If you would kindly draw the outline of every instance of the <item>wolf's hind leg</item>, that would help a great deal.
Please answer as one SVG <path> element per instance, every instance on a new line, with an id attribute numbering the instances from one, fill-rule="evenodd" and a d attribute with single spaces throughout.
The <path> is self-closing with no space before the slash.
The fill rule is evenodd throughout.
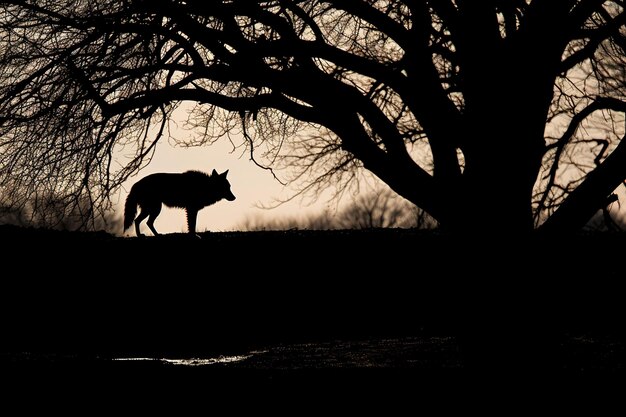
<path id="1" fill-rule="evenodd" d="M 162 207 L 160 203 L 157 205 L 150 207 L 149 216 L 147 223 L 146 223 L 152 232 L 155 236 L 160 235 L 157 231 L 154 226 L 154 222 L 160 213 Z"/>
<path id="2" fill-rule="evenodd" d="M 144 219 L 148 217 L 149 213 L 147 210 L 142 208 L 140 213 L 136 218 L 134 221 L 135 225 L 136 234 L 138 237 L 143 235 L 140 231 L 140 224 Z"/>

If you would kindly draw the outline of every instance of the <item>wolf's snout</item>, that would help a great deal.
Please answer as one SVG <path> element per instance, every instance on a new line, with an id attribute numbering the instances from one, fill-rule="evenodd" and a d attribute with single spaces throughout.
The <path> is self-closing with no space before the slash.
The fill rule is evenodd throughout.
<path id="1" fill-rule="evenodd" d="M 230 194 L 225 197 L 226 200 L 231 201 L 235 200 L 236 199 L 235 195 L 231 192 Z"/>

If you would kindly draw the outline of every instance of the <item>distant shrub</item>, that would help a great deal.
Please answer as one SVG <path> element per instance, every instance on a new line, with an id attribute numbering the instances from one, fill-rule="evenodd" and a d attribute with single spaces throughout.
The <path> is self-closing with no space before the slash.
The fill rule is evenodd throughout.
<path id="1" fill-rule="evenodd" d="M 281 218 L 267 219 L 260 216 L 247 218 L 239 227 L 240 230 L 256 231 L 261 230 L 279 230 L 302 229 L 314 230 L 347 229 L 388 228 L 409 228 L 432 229 L 437 227 L 437 222 L 416 206 L 387 189 L 384 189 L 357 197 L 351 204 L 334 214 L 327 210 L 320 213 L 303 217 L 294 216 Z"/>
<path id="2" fill-rule="evenodd" d="M 19 205 L 0 204 L 0 224 L 7 224 L 26 227 L 38 227 L 65 231 L 84 230 L 116 230 L 121 227 L 122 219 L 113 212 L 95 213 L 90 209 L 91 205 L 87 201 L 69 204 L 59 199 L 50 198 L 37 200 L 38 207 L 34 207 L 31 203 Z"/>

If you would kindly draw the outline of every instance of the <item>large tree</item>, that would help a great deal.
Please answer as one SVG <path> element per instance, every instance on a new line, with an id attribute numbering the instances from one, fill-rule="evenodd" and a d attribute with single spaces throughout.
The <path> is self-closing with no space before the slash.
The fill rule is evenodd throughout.
<path id="1" fill-rule="evenodd" d="M 29 204 L 36 209 L 39 195 L 54 195 L 73 206 L 107 207 L 109 194 L 146 162 L 181 102 L 197 103 L 188 120 L 196 129 L 192 144 L 206 144 L 231 133 L 241 133 L 245 144 L 260 164 L 296 168 L 295 178 L 309 178 L 309 189 L 350 180 L 358 170 L 367 169 L 400 194 L 433 216 L 444 227 L 456 230 L 490 227 L 495 230 L 526 231 L 535 227 L 569 231 L 583 226 L 626 178 L 626 141 L 622 141 L 626 108 L 626 14 L 623 0 L 340 0 L 240 0 L 218 1 L 194 0 L 4 1 L 0 7 L 0 172 L 3 204 Z"/>

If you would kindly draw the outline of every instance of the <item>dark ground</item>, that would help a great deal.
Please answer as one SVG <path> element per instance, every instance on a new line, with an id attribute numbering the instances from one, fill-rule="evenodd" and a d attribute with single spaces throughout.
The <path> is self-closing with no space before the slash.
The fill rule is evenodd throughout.
<path id="1" fill-rule="evenodd" d="M 4 368 L 26 372 L 43 369 L 54 371 L 145 372 L 181 375 L 186 372 L 222 382 L 310 380 L 312 376 L 330 376 L 329 382 L 397 381 L 406 375 L 422 380 L 442 376 L 495 375 L 556 375 L 605 381 L 604 375 L 622 377 L 626 368 L 625 305 L 623 287 L 625 234 L 579 234 L 556 237 L 528 236 L 524 239 L 453 238 L 440 233 L 405 230 L 244 232 L 204 233 L 201 240 L 181 234 L 142 238 L 120 238 L 104 233 L 74 233 L 0 226 L 0 243 L 3 249 L 0 362 Z M 122 357 L 181 358 L 242 354 L 262 352 L 242 362 L 183 368 L 156 361 L 110 361 Z"/>

